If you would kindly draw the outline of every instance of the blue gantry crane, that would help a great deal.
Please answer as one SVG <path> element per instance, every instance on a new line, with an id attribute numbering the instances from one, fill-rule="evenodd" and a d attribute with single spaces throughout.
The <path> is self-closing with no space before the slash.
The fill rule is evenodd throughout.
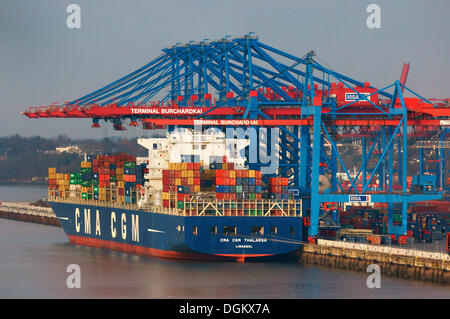
<path id="1" fill-rule="evenodd" d="M 446 179 L 445 151 L 437 152 L 436 174 L 438 182 L 435 189 L 412 192 L 408 185 L 408 136 L 413 128 L 419 128 L 425 136 L 439 132 L 439 141 L 445 142 L 450 122 L 450 108 L 434 104 L 406 86 L 404 81 L 397 80 L 381 89 L 374 88 L 369 82 L 358 81 L 324 66 L 319 62 L 314 51 L 309 51 L 300 58 L 261 42 L 253 32 L 242 37 L 177 44 L 163 49 L 161 55 L 137 70 L 103 87 L 75 100 L 59 105 L 30 108 L 23 113 L 31 118 L 91 118 L 95 127 L 99 127 L 101 121 L 111 122 L 117 130 L 125 129 L 125 120 L 135 127 L 140 121 L 144 128 L 204 125 L 204 127 L 216 126 L 225 130 L 229 127 L 251 128 L 258 132 L 266 128 L 279 128 L 279 135 L 274 140 L 269 129 L 264 140 L 257 143 L 279 144 L 277 175 L 288 177 L 291 189 L 304 200 L 303 215 L 310 219 L 309 238 L 313 242 L 318 235 L 321 204 L 326 202 L 345 203 L 388 203 L 389 233 L 399 236 L 406 235 L 408 205 L 413 202 L 439 199 Z M 355 174 L 351 174 L 347 155 L 340 154 L 339 140 L 357 139 L 361 145 L 361 154 L 352 154 L 352 163 L 359 166 Z M 401 225 L 393 225 L 394 204 L 401 206 L 402 218 Z M 256 161 L 248 161 L 255 169 L 269 165 L 256 156 Z M 327 189 L 322 189 L 323 176 L 328 176 L 329 182 Z M 421 151 L 419 176 L 423 174 L 423 152 Z"/>

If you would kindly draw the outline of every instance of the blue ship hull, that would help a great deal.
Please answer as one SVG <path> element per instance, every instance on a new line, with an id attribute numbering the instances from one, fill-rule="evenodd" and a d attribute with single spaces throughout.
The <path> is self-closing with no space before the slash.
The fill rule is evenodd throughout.
<path id="1" fill-rule="evenodd" d="M 138 210 L 89 205 L 84 205 L 60 202 L 50 202 L 53 210 L 61 224 L 70 241 L 75 244 L 123 251 L 136 254 L 161 257 L 191 259 L 233 259 L 242 261 L 246 258 L 271 256 L 291 253 L 298 248 L 303 238 L 303 226 L 301 217 L 273 216 L 268 217 L 258 216 L 186 216 L 156 213 Z M 264 233 L 254 234 L 255 227 L 262 228 Z M 226 232 L 233 229 L 232 233 Z"/>

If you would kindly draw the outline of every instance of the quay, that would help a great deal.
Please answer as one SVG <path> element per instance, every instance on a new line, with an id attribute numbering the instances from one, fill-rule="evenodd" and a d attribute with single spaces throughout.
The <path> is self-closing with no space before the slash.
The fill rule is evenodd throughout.
<path id="1" fill-rule="evenodd" d="M 297 259 L 299 263 L 318 265 L 362 272 L 367 272 L 367 267 L 372 264 L 379 265 L 382 275 L 438 283 L 444 285 L 450 285 L 450 256 L 445 252 L 435 252 L 376 245 L 352 243 L 339 241 L 323 240 L 319 239 L 317 244 L 304 244 L 296 253 Z"/>
<path id="2" fill-rule="evenodd" d="M 60 223 L 50 207 L 43 207 L 30 205 L 29 203 L 23 202 L 6 202 L 2 201 L 0 205 L 0 218 L 10 219 L 14 220 L 30 222 L 60 227 Z"/>

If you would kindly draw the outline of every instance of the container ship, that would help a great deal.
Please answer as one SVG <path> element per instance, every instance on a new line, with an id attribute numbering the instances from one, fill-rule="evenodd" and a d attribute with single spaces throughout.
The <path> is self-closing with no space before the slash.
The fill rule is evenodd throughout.
<path id="1" fill-rule="evenodd" d="M 295 251 L 303 241 L 304 228 L 302 214 L 302 200 L 290 195 L 288 187 L 289 179 L 284 177 L 270 177 L 264 181 L 260 170 L 249 170 L 244 151 L 249 142 L 245 139 L 228 139 L 222 131 L 211 129 L 200 132 L 186 128 L 177 128 L 170 131 L 162 138 L 141 138 L 136 141 L 149 152 L 147 157 L 137 157 L 125 154 L 85 156 L 78 173 L 57 173 L 55 168 L 49 168 L 49 202 L 71 243 L 75 244 L 122 251 L 135 254 L 169 258 L 211 260 L 233 260 L 242 262 L 248 259 L 286 256 Z"/>

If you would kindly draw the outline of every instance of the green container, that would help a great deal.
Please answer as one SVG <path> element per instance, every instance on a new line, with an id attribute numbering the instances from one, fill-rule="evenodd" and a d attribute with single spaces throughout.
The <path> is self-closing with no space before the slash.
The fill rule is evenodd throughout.
<path id="1" fill-rule="evenodd" d="M 80 173 L 75 173 L 75 178 L 81 180 L 82 178 L 82 174 Z"/>
<path id="2" fill-rule="evenodd" d="M 124 167 L 129 168 L 136 168 L 136 163 L 134 162 L 124 162 Z"/>
<path id="3" fill-rule="evenodd" d="M 248 199 L 251 200 L 255 200 L 256 198 L 256 194 L 254 193 L 249 193 L 248 195 Z"/>
<path id="4" fill-rule="evenodd" d="M 177 208 L 180 209 L 184 209 L 184 201 L 177 201 Z"/>
<path id="5" fill-rule="evenodd" d="M 71 173 L 70 175 L 70 179 L 76 179 L 76 178 L 75 174 L 77 173 Z"/>
<path id="6" fill-rule="evenodd" d="M 99 189 L 98 184 L 97 186 L 93 186 L 93 191 L 94 193 L 98 193 L 99 191 Z"/>
<path id="7" fill-rule="evenodd" d="M 243 186 L 239 185 L 236 185 L 236 191 L 234 192 L 238 193 L 242 193 L 243 189 Z"/>
<path id="8" fill-rule="evenodd" d="M 93 194 L 89 193 L 88 195 L 88 199 L 93 199 Z"/>
<path id="9" fill-rule="evenodd" d="M 114 175 L 112 176 L 110 176 L 110 182 L 116 182 L 116 176 Z"/>
<path id="10" fill-rule="evenodd" d="M 92 173 L 92 169 L 90 168 L 81 168 L 80 171 L 80 173 Z"/>
<path id="11" fill-rule="evenodd" d="M 81 192 L 81 198 L 83 199 L 87 199 L 88 198 L 88 194 L 83 192 L 82 194 Z"/>
<path id="12" fill-rule="evenodd" d="M 82 181 L 81 184 L 83 187 L 91 187 L 92 185 L 91 181 Z"/>
<path id="13" fill-rule="evenodd" d="M 92 180 L 92 185 L 94 186 L 98 186 L 99 185 L 99 181 L 97 180 Z"/>
<path id="14" fill-rule="evenodd" d="M 69 181 L 69 184 L 72 185 L 76 185 L 77 184 L 77 180 L 76 179 L 72 179 L 72 177 Z"/>

